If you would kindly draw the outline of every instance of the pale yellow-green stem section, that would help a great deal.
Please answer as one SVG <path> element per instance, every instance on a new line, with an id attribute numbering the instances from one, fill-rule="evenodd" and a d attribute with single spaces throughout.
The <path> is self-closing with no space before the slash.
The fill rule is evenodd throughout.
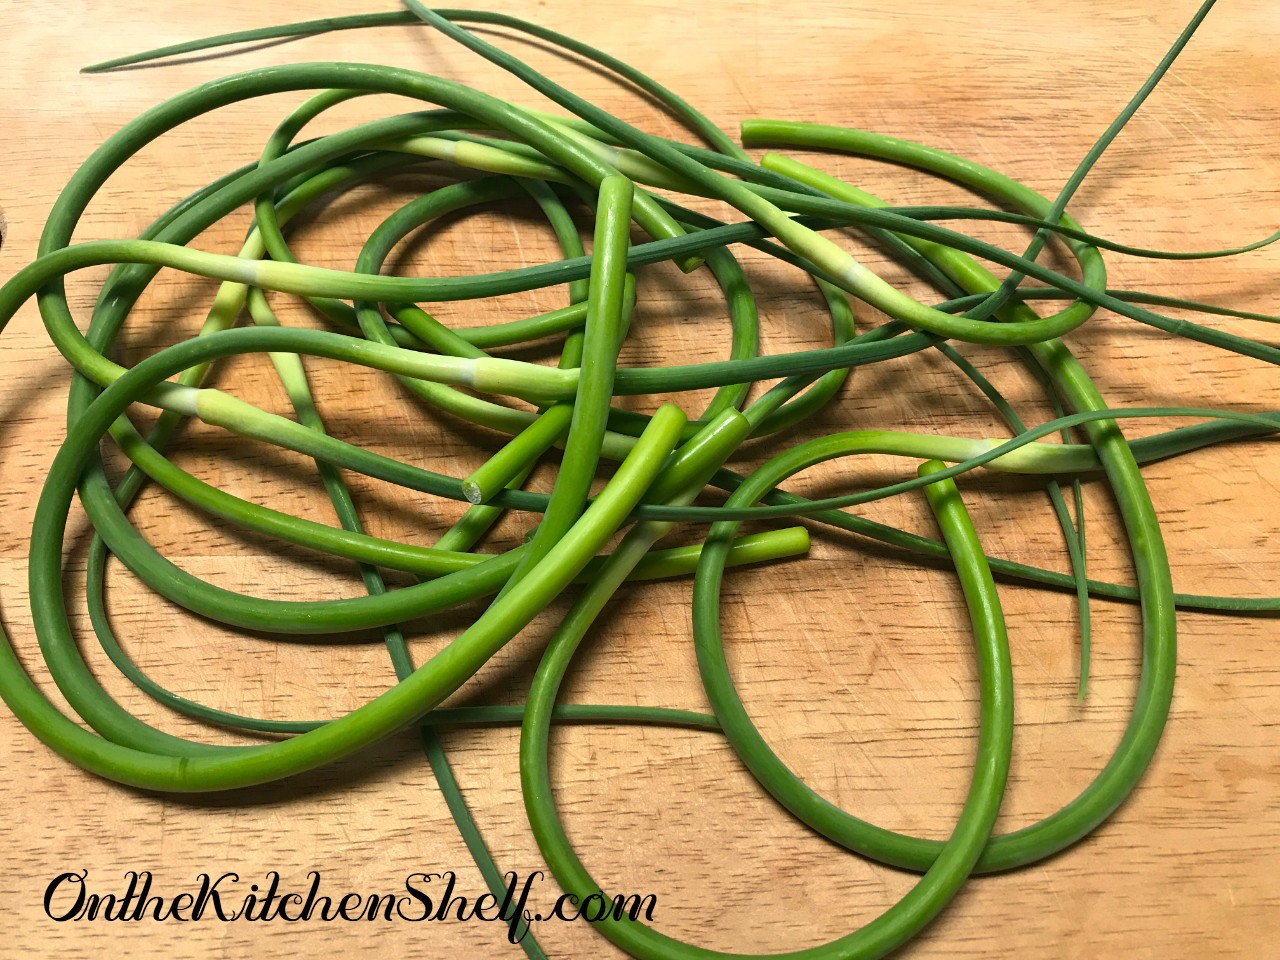
<path id="1" fill-rule="evenodd" d="M 704 192 L 698 185 L 687 179 L 677 175 L 638 151 L 605 143 L 559 120 L 546 121 L 566 138 L 573 141 L 632 180 L 650 186 L 695 195 Z"/>
<path id="2" fill-rule="evenodd" d="M 465 140 L 455 140 L 427 135 L 378 142 L 372 145 L 377 149 L 449 161 L 466 168 L 497 174 L 564 183 L 570 182 L 573 178 L 562 168 L 549 162 L 536 160 L 493 147 Z"/>

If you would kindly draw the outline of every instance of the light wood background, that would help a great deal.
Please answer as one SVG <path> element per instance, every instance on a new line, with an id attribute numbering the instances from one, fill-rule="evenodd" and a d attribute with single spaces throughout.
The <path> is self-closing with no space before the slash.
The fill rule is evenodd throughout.
<path id="1" fill-rule="evenodd" d="M 730 131 L 745 116 L 821 119 L 923 140 L 988 163 L 1052 194 L 1194 12 L 1188 0 L 901 3 L 820 0 L 795 6 L 730 1 L 587 3 L 495 3 L 619 54 L 686 95 Z M 412 735 L 405 734 L 350 762 L 262 789 L 209 798 L 149 796 L 90 777 L 47 751 L 7 713 L 0 718 L 5 816 L 0 827 L 0 956 L 192 957 L 517 957 L 497 925 L 52 923 L 41 911 L 45 884 L 62 871 L 86 869 L 100 892 L 118 888 L 123 871 L 149 869 L 168 895 L 191 888 L 199 871 L 237 871 L 246 885 L 274 868 L 296 889 L 317 869 L 327 892 L 394 892 L 411 872 L 456 869 L 462 893 L 483 891 Z M 1180 618 L 1179 682 L 1167 736 L 1139 791 L 1101 830 L 1050 863 L 972 883 L 904 957 L 1279 957 L 1280 635 L 1276 620 L 1185 614 Z M 726 588 L 725 623 L 732 666 L 749 709 L 782 757 L 832 801 L 886 826 L 943 837 L 963 800 L 974 746 L 976 685 L 962 603 L 947 571 L 818 530 L 809 558 L 735 575 Z M 912 877 L 865 863 L 799 827 L 761 791 L 718 736 L 672 730 L 574 727 L 555 734 L 554 776 L 567 826 L 587 865 L 610 890 L 657 894 L 659 929 L 713 948 L 774 952 L 822 943 L 867 922 L 908 890 Z M 342 34 L 95 78 L 76 74 L 80 65 L 144 47 L 275 22 L 353 12 L 351 3 L 92 1 L 70 11 L 10 0 L 0 5 L 0 204 L 7 220 L 0 279 L 29 260 L 55 195 L 93 147 L 143 109 L 198 83 L 250 67 L 314 60 L 370 60 L 422 69 L 537 104 L 516 82 L 424 29 L 393 28 Z M 1133 244 L 1184 249 L 1234 245 L 1273 230 L 1280 196 L 1280 8 L 1267 0 L 1222 2 L 1169 78 L 1105 157 L 1071 208 L 1088 228 Z M 1014 829 L 1056 810 L 1088 783 L 1118 742 L 1138 670 L 1137 612 L 1126 605 L 1095 602 L 1094 672 L 1086 704 L 1075 703 L 1076 613 L 1067 595 L 1006 586 L 1017 686 L 1016 757 L 1000 830 Z M 325 716 L 350 709 L 388 686 L 392 670 L 376 639 L 347 646 L 237 636 L 156 600 L 113 563 L 109 602 L 119 634 L 156 679 L 210 704 L 272 716 Z M 1146 471 L 1181 591 L 1274 595 L 1280 578 L 1280 463 L 1274 443 L 1256 441 L 1152 466 Z M 0 340 L 0 607 L 5 628 L 37 671 L 25 586 L 26 537 L 41 481 L 62 434 L 66 371 L 29 304 Z M 705 707 L 690 642 L 688 580 L 624 591 L 599 625 L 565 694 L 570 700 Z M 1102 315 L 1070 338 L 1111 402 L 1280 408 L 1274 370 Z M 197 120 L 146 149 L 100 193 L 77 237 L 132 237 L 174 200 L 256 155 L 268 131 L 301 97 L 280 95 Z M 134 511 L 149 540 L 185 568 L 235 590 L 281 597 L 357 596 L 353 569 L 220 528 L 152 491 Z M 316 388 L 333 433 L 435 468 L 461 472 L 499 442 L 490 435 L 431 420 L 385 377 L 313 363 Z M 939 356 L 856 372 L 836 405 L 802 432 L 883 425 L 977 437 L 1002 433 L 989 407 Z M 520 806 L 514 730 L 448 733 L 457 775 L 503 870 L 543 869 Z M 708 277 L 647 268 L 627 363 L 673 362 L 721 353 L 722 309 Z M 192 428 L 177 454 L 185 466 L 241 495 L 329 520 L 306 460 Z M 457 274 L 549 259 L 555 251 L 536 221 L 482 213 L 430 232 L 395 263 L 403 273 Z M 1174 264 L 1110 257 L 1113 283 L 1280 313 L 1280 253 L 1270 250 L 1231 260 Z M 989 552 L 1062 569 L 1066 558 L 1044 497 L 1032 484 L 982 476 L 964 486 Z M 405 177 L 334 201 L 295 234 L 310 263 L 349 267 L 359 240 L 423 181 Z M 761 302 L 766 351 L 823 343 L 823 318 L 810 288 L 793 273 L 745 255 Z M 164 272 L 126 334 L 130 361 L 195 330 L 213 286 Z M 429 544 L 458 508 L 353 477 L 371 531 Z M 459 702 L 519 702 L 552 617 L 539 619 L 460 694 Z M 597 102 L 658 132 L 677 132 L 648 105 L 599 75 L 508 37 L 503 42 Z M 811 157 L 895 201 L 969 201 L 958 188 L 868 163 Z M 1091 573 L 1120 581 L 1131 576 L 1105 488 L 1088 486 Z M 901 462 L 865 457 L 796 480 L 799 489 L 841 491 L 905 473 Z M 447 322 L 510 318 L 562 304 L 563 290 L 440 308 Z M 285 407 L 268 365 L 256 360 L 227 365 L 215 382 L 272 410 Z M 585 924 L 545 923 L 536 930 L 554 957 L 615 956 Z M 1048 414 L 1015 364 L 988 350 L 964 350 L 1038 421 Z M 172 731 L 215 737 L 149 703 L 106 666 L 100 676 L 124 704 Z M 472 608 L 414 626 L 419 663 L 477 612 Z M 910 498 L 867 507 L 866 515 L 928 532 L 922 503 Z M 321 130 L 406 106 L 374 98 L 334 111 Z M 248 213 L 197 239 L 203 249 L 234 250 Z M 71 284 L 73 309 L 85 318 L 104 270 L 87 271 Z M 76 512 L 69 566 L 80 572 L 87 538 Z M 512 543 L 530 521 L 511 517 L 493 541 Z M 751 446 L 749 461 L 782 449 L 782 441 Z M 1211 321 L 1257 337 L 1258 324 Z M 871 250 L 867 261 L 901 277 Z"/>

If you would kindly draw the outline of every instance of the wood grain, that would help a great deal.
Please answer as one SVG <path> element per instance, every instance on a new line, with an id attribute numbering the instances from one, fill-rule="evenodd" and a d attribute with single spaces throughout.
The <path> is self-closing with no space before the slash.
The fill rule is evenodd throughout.
<path id="1" fill-rule="evenodd" d="M 923 140 L 996 167 L 1053 193 L 1193 12 L 1192 2 L 812 2 L 793 7 L 741 1 L 585 3 L 496 4 L 623 56 L 688 97 L 728 130 L 746 116 L 819 119 Z M 126 870 L 153 870 L 158 891 L 190 890 L 197 873 L 235 871 L 249 884 L 275 869 L 297 890 L 316 869 L 327 892 L 391 892 L 412 872 L 455 869 L 464 894 L 483 890 L 412 736 L 402 736 L 340 766 L 258 790 L 205 798 L 150 796 L 92 778 L 52 755 L 6 712 L 0 719 L 6 817 L 0 830 L 0 956 L 372 957 L 412 950 L 416 956 L 517 957 L 500 927 L 479 923 L 52 923 L 41 909 L 45 885 L 60 872 L 86 869 L 98 889 L 111 890 Z M 1280 885 L 1273 858 L 1280 836 L 1280 634 L 1276 619 L 1181 615 L 1178 684 L 1166 740 L 1139 790 L 1096 835 L 1044 865 L 974 882 L 903 957 L 1280 957 Z M 810 558 L 735 574 L 725 592 L 730 661 L 750 710 L 779 754 L 826 797 L 880 824 L 943 837 L 962 800 L 974 748 L 975 681 L 962 607 L 952 576 L 843 536 L 816 533 Z M 713 948 L 777 951 L 822 943 L 870 920 L 911 886 L 912 877 L 865 863 L 807 832 L 769 800 L 718 736 L 669 730 L 571 727 L 555 735 L 554 775 L 566 824 L 586 863 L 609 889 L 657 895 L 659 929 Z M 78 66 L 135 49 L 280 21 L 352 13 L 350 3 L 92 1 L 60 15 L 29 1 L 1 4 L 0 203 L 6 219 L 0 279 L 29 261 L 55 195 L 92 148 L 138 112 L 190 86 L 248 67 L 316 60 L 375 60 L 424 70 L 537 104 L 517 83 L 424 29 L 396 28 L 340 34 L 96 77 L 78 76 Z M 1211 249 L 1272 231 L 1280 193 L 1280 8 L 1268 0 L 1222 3 L 1164 84 L 1104 158 L 1071 207 L 1089 229 L 1139 246 Z M 1019 712 L 1015 762 L 1001 830 L 1024 826 L 1070 800 L 1107 760 L 1127 717 L 1139 668 L 1135 609 L 1095 602 L 1094 671 L 1087 703 L 1074 702 L 1076 612 L 1065 595 L 1007 586 Z M 377 643 L 340 646 L 237 636 L 155 599 L 113 564 L 110 608 L 120 636 L 157 679 L 210 704 L 273 716 L 325 716 L 353 708 L 393 680 Z M 1255 442 L 1153 465 L 1146 472 L 1182 591 L 1266 596 L 1280 583 L 1280 463 L 1274 442 Z M 0 382 L 0 610 L 28 666 L 38 664 L 25 598 L 26 538 L 41 480 L 62 434 L 66 371 L 29 304 L 4 332 Z M 1110 401 L 1279 409 L 1280 391 L 1272 368 L 1152 333 L 1105 313 L 1070 338 Z M 600 623 L 565 698 L 706 708 L 691 649 L 687 581 L 624 591 Z M 168 204 L 254 156 L 275 122 L 302 98 L 277 96 L 198 119 L 149 147 L 105 186 L 76 236 L 133 237 Z M 230 588 L 288 598 L 358 595 L 360 582 L 350 568 L 217 527 L 151 491 L 134 511 L 146 538 L 188 570 Z M 315 363 L 312 373 L 333 433 L 455 473 L 496 447 L 496 437 L 430 420 L 388 379 Z M 991 410 L 938 356 L 857 372 L 836 405 L 795 438 L 855 424 L 984 436 L 1001 432 Z M 522 815 L 513 730 L 448 733 L 460 781 L 502 868 L 525 874 L 545 868 Z M 330 516 L 307 461 L 192 428 L 176 454 L 182 463 L 233 492 L 325 521 Z M 678 362 L 723 349 L 695 324 L 723 323 L 713 284 L 664 266 L 643 271 L 644 301 L 626 363 Z M 1231 260 L 1178 264 L 1110 257 L 1112 283 L 1280 313 L 1279 252 L 1268 250 Z M 436 229 L 406 252 L 395 269 L 445 275 L 541 261 L 555 255 L 544 230 L 484 213 Z M 1062 569 L 1066 558 L 1044 498 L 1032 485 L 977 477 L 964 488 L 989 553 Z M 298 248 L 310 263 L 349 266 L 357 241 L 416 186 L 402 179 L 336 201 L 298 230 Z M 767 351 L 823 342 L 820 306 L 796 274 L 745 255 L 761 302 Z M 165 271 L 140 305 L 125 346 L 130 361 L 195 330 L 212 287 Z M 353 477 L 372 533 L 431 543 L 458 508 Z M 678 132 L 650 106 L 602 76 L 521 41 L 502 41 L 594 101 L 661 134 Z M 542 616 L 463 691 L 460 702 L 519 702 L 552 617 Z M 809 158 L 897 202 L 964 201 L 959 189 L 866 162 Z M 1088 486 L 1091 573 L 1125 582 L 1132 575 L 1105 488 Z M 443 320 L 482 322 L 559 306 L 562 290 L 440 308 Z M 838 491 L 902 473 L 902 464 L 870 457 L 812 472 L 798 487 Z M 216 382 L 267 408 L 285 408 L 265 361 L 228 363 Z M 120 680 L 95 649 L 88 658 L 123 705 L 175 732 L 219 738 L 158 708 Z M 615 956 L 585 924 L 543 923 L 537 933 L 555 957 Z M 1047 414 L 1015 364 L 988 350 L 965 351 L 1037 420 Z M 413 646 L 419 662 L 476 613 L 470 609 L 418 626 Z M 923 505 L 910 498 L 869 507 L 868 516 L 928 531 Z M 320 124 L 327 130 L 405 105 L 383 97 L 346 106 Z M 84 317 L 105 271 L 92 269 L 71 282 L 72 307 Z M 248 214 L 197 239 L 203 249 L 233 250 Z M 69 569 L 83 568 L 86 523 L 75 513 Z M 511 517 L 496 542 L 515 540 L 529 521 Z M 535 896 L 549 906 L 557 890 L 548 881 Z M 1257 336 L 1257 324 L 1213 322 Z M 756 461 L 782 445 L 752 445 Z M 867 262 L 901 277 L 870 250 Z"/>

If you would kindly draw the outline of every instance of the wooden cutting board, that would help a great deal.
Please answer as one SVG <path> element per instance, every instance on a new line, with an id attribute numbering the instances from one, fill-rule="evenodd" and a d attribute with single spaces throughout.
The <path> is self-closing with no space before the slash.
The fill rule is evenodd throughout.
<path id="1" fill-rule="evenodd" d="M 735 1 L 588 3 L 495 4 L 618 54 L 678 91 L 730 132 L 748 116 L 820 120 L 914 138 L 973 158 L 1053 195 L 1193 13 L 1191 2 L 812 2 L 794 7 Z M 168 797 L 128 790 L 85 774 L 48 751 L 6 712 L 0 718 L 6 816 L 0 834 L 0 955 L 178 957 L 518 957 L 502 925 L 477 922 L 53 922 L 43 902 L 58 874 L 87 871 L 91 891 L 123 893 L 125 871 L 151 871 L 155 894 L 194 892 L 199 873 L 239 875 L 239 896 L 277 870 L 282 892 L 305 892 L 315 870 L 323 894 L 400 892 L 409 874 L 454 871 L 463 896 L 484 890 L 411 734 L 329 769 L 232 796 Z M 970 884 L 905 957 L 1276 957 L 1280 920 L 1280 749 L 1274 715 L 1280 692 L 1278 621 L 1186 612 L 1179 617 L 1179 680 L 1164 743 L 1137 793 L 1093 836 L 1047 863 Z M 810 556 L 732 575 L 725 586 L 724 623 L 732 669 L 751 714 L 780 756 L 829 800 L 880 825 L 943 838 L 963 801 L 975 745 L 977 677 L 955 576 L 890 550 L 815 528 Z M 719 950 L 776 952 L 821 944 L 868 922 L 911 888 L 912 876 L 872 865 L 811 834 L 768 798 L 719 735 L 661 728 L 573 726 L 555 733 L 553 770 L 560 808 L 585 863 L 609 890 L 655 895 L 661 931 Z M 528 104 L 546 105 L 513 80 L 424 28 L 379 28 L 190 58 L 162 67 L 82 77 L 79 66 L 137 49 L 288 20 L 350 14 L 350 3 L 91 2 L 66 10 L 21 1 L 0 5 L 5 67 L 0 74 L 0 203 L 6 222 L 0 280 L 30 261 L 54 198 L 89 151 L 129 119 L 171 95 L 237 70 L 313 60 L 369 60 L 437 73 Z M 1266 0 L 1221 3 L 1168 78 L 1098 165 L 1070 209 L 1090 231 L 1137 246 L 1189 250 L 1245 243 L 1274 229 L 1280 191 L 1280 7 Z M 1004 584 L 1018 694 L 1015 756 L 1001 832 L 1049 815 L 1087 786 L 1117 744 L 1131 706 L 1140 662 L 1136 609 L 1095 601 L 1092 679 L 1086 701 L 1076 702 L 1077 612 L 1069 595 Z M 115 562 L 108 574 L 112 620 L 126 647 L 159 682 L 205 703 L 270 717 L 325 717 L 351 709 L 393 682 L 387 655 L 371 636 L 353 645 L 239 636 L 157 600 Z M 1275 595 L 1280 577 L 1280 464 L 1274 441 L 1250 441 L 1149 466 L 1145 471 L 1182 592 Z M 42 480 L 63 433 L 67 370 L 28 303 L 0 340 L 0 617 L 27 665 L 43 679 L 26 602 L 27 534 Z M 1069 338 L 1111 404 L 1280 409 L 1280 382 L 1272 368 L 1101 314 Z M 707 710 L 691 646 L 688 579 L 623 591 L 598 625 L 563 696 L 571 702 L 657 704 Z M 194 121 L 149 147 L 105 185 L 76 238 L 131 237 L 188 192 L 253 158 L 299 95 L 253 101 Z M 152 490 L 132 514 L 148 540 L 185 569 L 233 590 L 288 599 L 359 595 L 354 569 L 219 527 Z M 985 400 L 939 355 L 857 371 L 829 411 L 788 438 L 749 446 L 745 466 L 817 432 L 880 426 L 961 436 L 1000 436 L 1004 430 Z M 312 365 L 322 411 L 333 434 L 456 475 L 499 445 L 495 435 L 432 420 L 386 377 Z M 515 730 L 449 731 L 444 740 L 463 790 L 501 868 L 525 876 L 546 868 L 523 817 Z M 724 311 L 709 277 L 647 267 L 626 364 L 680 363 L 724 354 Z M 193 472 L 237 494 L 332 523 L 309 462 L 193 427 L 175 454 Z M 550 238 L 524 210 L 518 224 L 491 211 L 451 221 L 411 244 L 394 266 L 407 275 L 455 275 L 541 262 L 556 256 Z M 1280 313 L 1280 254 L 1271 249 L 1227 260 L 1172 262 L 1109 256 L 1110 284 Z M 1061 536 L 1038 485 L 977 473 L 962 485 L 989 554 L 1065 570 Z M 310 263 L 349 269 L 362 239 L 422 182 L 405 177 L 334 200 L 296 230 L 297 251 Z M 746 253 L 768 352 L 822 345 L 827 334 L 818 300 L 799 275 Z M 122 355 L 129 363 L 197 329 L 213 287 L 166 270 L 139 306 Z M 461 508 L 353 477 L 371 532 L 429 544 Z M 500 42 L 600 105 L 659 134 L 680 133 L 648 103 L 604 76 L 505 35 Z M 459 703 L 519 703 L 554 618 L 543 615 L 458 696 Z M 891 167 L 814 154 L 805 158 L 897 203 L 976 203 L 961 189 Z M 1086 484 L 1090 574 L 1130 583 L 1128 555 L 1103 481 Z M 902 461 L 866 456 L 797 478 L 796 489 L 837 493 L 908 474 Z M 443 321 L 475 325 L 559 307 L 562 289 L 507 298 L 439 306 Z M 87 658 L 124 706 L 177 733 L 233 742 L 166 712 L 129 686 L 86 640 Z M 968 346 L 963 351 L 1038 423 L 1051 413 L 1011 358 Z M 220 368 L 215 383 L 271 410 L 286 406 L 268 365 L 254 358 Z M 554 957 L 615 956 L 587 923 L 544 922 L 535 931 Z M 918 496 L 861 507 L 866 516 L 928 534 L 932 525 Z M 90 638 L 82 600 L 87 523 L 76 508 L 68 562 L 77 628 Z M 469 608 L 414 627 L 418 663 L 478 613 Z M 411 106 L 382 97 L 346 105 L 317 126 L 324 131 Z M 250 219 L 245 210 L 194 245 L 231 252 Z M 72 278 L 71 306 L 86 318 L 105 267 Z M 512 516 L 495 532 L 495 546 L 516 542 L 531 521 Z M 867 264 L 910 284 L 880 252 L 860 245 Z M 1213 327 L 1266 337 L 1262 324 L 1211 318 Z M 1018 232 L 976 225 L 975 233 L 1021 247 Z M 559 890 L 540 880 L 532 901 L 549 908 Z M 1132 437 L 1173 426 L 1135 420 Z M 708 393 L 679 398 L 695 414 Z"/>

